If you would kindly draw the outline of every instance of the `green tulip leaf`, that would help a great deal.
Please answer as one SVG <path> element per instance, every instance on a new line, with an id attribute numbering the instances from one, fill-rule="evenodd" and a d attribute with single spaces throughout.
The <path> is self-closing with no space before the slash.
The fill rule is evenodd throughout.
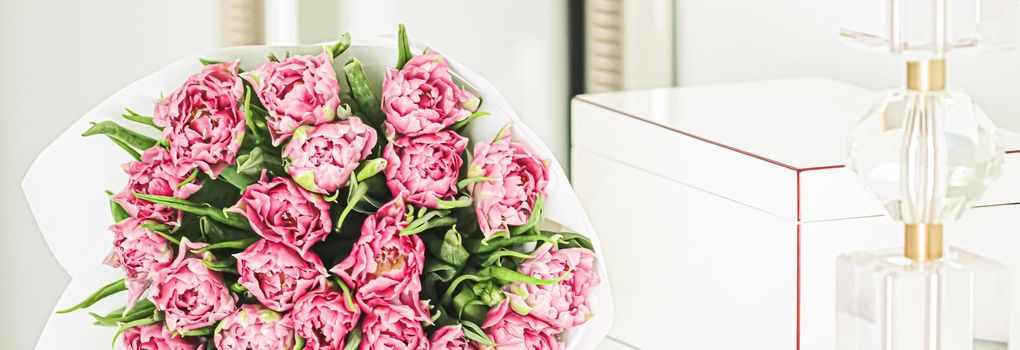
<path id="1" fill-rule="evenodd" d="M 431 210 L 425 211 L 426 207 L 421 209 L 425 213 L 419 212 L 416 219 L 414 219 L 398 234 L 401 236 L 415 235 L 433 228 L 444 227 L 448 227 L 457 223 L 457 219 L 450 216 L 450 211 L 441 209 L 437 210 Z"/>
<path id="2" fill-rule="evenodd" d="M 362 163 L 359 169 L 356 173 L 356 177 L 358 182 L 363 182 L 379 173 L 386 168 L 387 162 L 384 158 L 374 158 L 376 159 L 367 160 Z"/>
<path id="3" fill-rule="evenodd" d="M 560 244 L 558 245 L 562 248 L 583 248 L 594 251 L 593 244 L 589 238 L 581 234 L 570 232 L 560 232 L 542 231 L 541 234 L 546 237 L 559 237 Z"/>
<path id="4" fill-rule="evenodd" d="M 538 227 L 543 218 L 544 204 L 544 199 L 542 195 L 538 195 L 533 208 L 531 215 L 526 223 L 523 225 L 511 228 L 510 232 L 510 236 L 519 235 Z"/>
<path id="5" fill-rule="evenodd" d="M 112 218 L 116 224 L 122 221 L 131 217 L 131 215 L 117 202 L 112 199 L 112 192 L 107 192 L 108 196 L 110 196 L 109 203 Z"/>
<path id="6" fill-rule="evenodd" d="M 211 261 L 203 259 L 202 264 L 211 270 L 219 272 L 226 272 L 234 274 L 238 274 L 236 266 L 236 260 L 232 257 L 230 257 L 225 259 L 216 261 Z"/>
<path id="7" fill-rule="evenodd" d="M 471 185 L 475 183 L 481 182 L 485 182 L 498 180 L 495 178 L 480 176 L 473 177 L 467 178 L 458 182 L 457 187 L 460 189 L 464 189 Z"/>
<path id="8" fill-rule="evenodd" d="M 365 199 L 368 188 L 366 184 L 361 183 L 357 181 L 355 176 L 352 175 L 348 192 L 347 203 L 341 212 L 340 216 L 338 217 L 335 232 L 341 232 L 342 226 L 350 212 L 364 199 Z"/>
<path id="9" fill-rule="evenodd" d="M 540 241 L 553 244 L 557 243 L 556 237 L 549 237 L 539 234 L 528 234 L 526 235 L 513 236 L 508 238 L 502 237 L 489 240 L 475 238 L 465 241 L 465 247 L 468 252 L 472 254 L 480 254 L 493 252 L 501 248 L 506 248 L 528 243 Z"/>
<path id="10" fill-rule="evenodd" d="M 399 24 L 398 29 L 398 57 L 396 67 L 398 69 L 402 69 L 407 62 L 413 58 L 410 48 L 406 28 L 404 24 Z"/>
<path id="11" fill-rule="evenodd" d="M 120 335 L 126 330 L 135 327 L 139 326 L 152 324 L 156 323 L 160 321 L 154 317 L 149 318 L 141 319 L 125 323 L 118 330 L 115 334 L 112 341 L 111 347 L 114 348 L 116 347 L 116 342 Z"/>
<path id="12" fill-rule="evenodd" d="M 116 145 L 120 148 L 127 152 L 135 161 L 141 161 L 141 154 L 131 146 L 125 142 L 118 139 L 112 136 L 107 135 L 108 139 L 109 139 Z"/>
<path id="13" fill-rule="evenodd" d="M 554 279 L 546 280 L 526 275 L 514 270 L 498 266 L 490 266 L 483 270 L 481 274 L 484 276 L 489 276 L 504 283 L 513 283 L 517 282 L 536 285 L 550 285 L 558 283 L 572 274 L 569 271 Z"/>
<path id="14" fill-rule="evenodd" d="M 486 345 L 492 347 L 497 346 L 482 330 L 478 325 L 470 321 L 464 320 L 461 323 L 463 332 L 466 338 Z"/>
<path id="15" fill-rule="evenodd" d="M 149 116 L 144 116 L 139 114 L 128 108 L 125 108 L 125 112 L 127 112 L 120 115 L 124 118 L 133 122 L 149 126 L 162 131 L 162 128 L 154 123 L 153 117 Z"/>
<path id="16" fill-rule="evenodd" d="M 483 267 L 484 266 L 499 265 L 503 257 L 512 257 L 524 259 L 529 259 L 533 257 L 532 255 L 512 250 L 508 250 L 504 249 L 493 252 L 486 260 L 482 262 Z"/>
<path id="17" fill-rule="evenodd" d="M 362 333 L 361 328 L 359 323 L 352 331 L 350 331 L 347 337 L 345 346 L 344 350 L 358 350 L 362 339 Z"/>
<path id="18" fill-rule="evenodd" d="M 438 209 L 449 209 L 462 208 L 471 206 L 473 202 L 471 197 L 467 196 L 462 196 L 454 200 L 449 201 L 441 199 L 436 199 Z"/>
<path id="19" fill-rule="evenodd" d="M 150 302 L 143 304 L 143 302 L 149 300 L 145 299 L 139 301 L 133 309 L 126 312 L 122 308 L 107 315 L 103 316 L 93 313 L 88 314 L 95 319 L 94 324 L 99 326 L 116 327 L 123 323 L 130 322 L 141 319 L 146 318 L 151 316 L 155 310 L 155 306 Z"/>
<path id="20" fill-rule="evenodd" d="M 241 294 L 246 293 L 248 292 L 246 288 L 241 284 L 239 282 L 235 282 L 228 286 L 228 287 L 231 291 L 237 294 Z"/>
<path id="21" fill-rule="evenodd" d="M 469 123 L 478 118 L 489 115 L 491 114 L 487 112 L 478 111 L 473 113 L 467 117 L 453 124 L 449 129 L 459 132 L 466 128 Z"/>
<path id="22" fill-rule="evenodd" d="M 456 291 L 458 286 L 463 282 L 467 281 L 480 282 L 488 281 L 490 277 L 469 274 L 465 274 L 458 277 L 451 282 L 444 295 L 444 300 L 449 300 L 453 296 Z"/>
<path id="23" fill-rule="evenodd" d="M 351 43 L 351 37 L 349 33 L 344 33 L 340 35 L 340 36 L 338 41 L 333 45 L 328 48 L 331 53 L 333 58 L 339 57 L 341 55 L 350 47 Z"/>
<path id="24" fill-rule="evenodd" d="M 179 334 L 186 337 L 205 336 L 212 334 L 214 327 L 210 326 L 211 327 L 206 327 L 181 333 Z"/>
<path id="25" fill-rule="evenodd" d="M 92 123 L 92 126 L 81 135 L 83 136 L 102 135 L 106 135 L 112 138 L 121 141 L 124 145 L 128 145 L 135 150 L 146 150 L 156 145 L 157 141 L 152 138 L 123 127 L 112 121 L 104 121 L 97 123 Z M 119 141 L 118 145 L 122 145 Z"/>
<path id="26" fill-rule="evenodd" d="M 103 299 L 111 295 L 127 290 L 126 284 L 124 279 L 121 279 L 104 286 L 82 301 L 70 308 L 57 311 L 58 314 L 65 314 L 82 308 L 86 308 L 91 306 Z"/>
<path id="27" fill-rule="evenodd" d="M 253 176 L 247 176 L 238 172 L 238 166 L 236 165 L 224 167 L 219 176 L 223 180 L 240 190 L 243 191 L 250 185 L 256 182 L 257 177 Z"/>
<path id="28" fill-rule="evenodd" d="M 429 246 L 435 255 L 444 261 L 459 269 L 464 266 L 470 256 L 466 249 L 464 249 L 462 242 L 462 237 L 454 225 L 445 234 L 441 242 L 436 242 Z"/>
<path id="29" fill-rule="evenodd" d="M 235 228 L 246 230 L 250 229 L 250 225 L 246 218 L 239 214 L 212 207 L 208 205 L 199 204 L 188 200 L 173 197 L 145 194 L 134 192 L 133 195 L 138 198 L 143 200 L 193 214 L 209 217 L 211 219 Z"/>
<path id="30" fill-rule="evenodd" d="M 334 277 L 333 281 L 341 290 L 344 295 L 346 305 L 348 309 L 353 312 L 357 311 L 359 308 L 354 298 L 352 291 L 342 279 L 338 277 Z"/>
<path id="31" fill-rule="evenodd" d="M 221 242 L 212 244 L 196 249 L 192 250 L 193 253 L 198 254 L 213 250 L 226 249 L 234 249 L 243 250 L 260 239 L 259 237 L 254 237 L 252 238 L 247 238 L 238 240 Z"/>
<path id="32" fill-rule="evenodd" d="M 203 58 L 202 59 L 200 56 L 199 61 L 201 64 L 206 66 L 211 65 L 223 63 L 223 61 L 216 60 Z"/>
<path id="33" fill-rule="evenodd" d="M 380 108 L 381 102 L 371 89 L 363 70 L 361 62 L 356 58 L 351 58 L 343 67 L 349 85 L 357 107 L 366 119 L 366 123 L 380 130 L 385 118 Z"/>

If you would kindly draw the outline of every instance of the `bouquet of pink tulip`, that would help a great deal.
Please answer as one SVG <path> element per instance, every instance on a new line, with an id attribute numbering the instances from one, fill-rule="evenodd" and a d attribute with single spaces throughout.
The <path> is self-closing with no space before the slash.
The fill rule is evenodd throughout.
<path id="1" fill-rule="evenodd" d="M 333 62 L 351 46 L 347 35 L 313 55 L 270 52 L 267 61 L 244 71 L 239 60 L 203 61 L 204 67 L 155 103 L 151 118 L 127 109 L 124 119 L 159 130 L 162 138 L 153 138 L 112 121 L 95 122 L 83 135 L 103 135 L 135 159 L 124 166 L 129 178 L 124 189 L 111 195 L 113 247 L 105 263 L 122 271 L 124 277 L 103 287 L 64 313 L 92 306 L 105 298 L 125 291 L 125 305 L 111 312 L 90 313 L 97 325 L 115 327 L 126 349 L 563 349 L 563 333 L 594 318 L 593 292 L 600 284 L 593 243 L 586 235 L 549 229 L 543 219 L 544 205 L 556 180 L 550 173 L 550 161 L 536 154 L 528 144 L 515 142 L 508 124 L 489 139 L 469 138 L 468 125 L 490 113 L 481 111 L 482 97 L 456 80 L 446 58 L 430 50 L 414 56 L 402 25 L 398 36 L 397 65 L 386 69 L 380 86 L 372 86 L 359 58 L 351 57 L 337 72 Z"/>

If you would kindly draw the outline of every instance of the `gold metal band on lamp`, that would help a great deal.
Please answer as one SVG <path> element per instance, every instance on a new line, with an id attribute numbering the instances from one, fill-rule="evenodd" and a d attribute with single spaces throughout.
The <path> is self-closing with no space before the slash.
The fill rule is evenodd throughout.
<path id="1" fill-rule="evenodd" d="M 918 262 L 937 260 L 943 257 L 943 226 L 940 224 L 905 224 L 905 236 L 904 253 L 906 257 Z"/>
<path id="2" fill-rule="evenodd" d="M 944 59 L 939 59 L 935 60 L 929 60 L 909 61 L 907 65 L 907 86 L 908 90 L 919 91 L 938 91 L 945 90 L 946 84 L 946 68 Z"/>

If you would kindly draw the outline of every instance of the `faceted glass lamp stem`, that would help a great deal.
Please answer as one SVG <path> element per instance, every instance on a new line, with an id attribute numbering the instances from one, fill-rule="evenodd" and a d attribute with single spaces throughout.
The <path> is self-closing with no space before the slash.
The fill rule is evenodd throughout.
<path id="1" fill-rule="evenodd" d="M 859 176 L 866 188 L 872 192 L 893 219 L 908 224 L 939 224 L 957 219 L 977 201 L 991 183 L 1000 175 L 1004 154 L 996 133 L 996 128 L 981 108 L 974 103 L 968 94 L 960 90 L 946 89 L 944 59 L 910 61 L 907 65 L 907 88 L 888 91 L 879 102 L 858 124 L 853 131 L 848 168 Z"/>
<path id="2" fill-rule="evenodd" d="M 907 223 L 904 229 L 904 256 L 916 262 L 921 262 L 937 260 L 943 257 L 943 248 L 942 224 L 936 223 L 913 224 Z M 907 65 L 907 89 L 911 91 L 923 92 L 938 91 L 944 91 L 946 87 L 946 68 L 944 58 L 935 60 L 927 60 L 909 61 Z M 905 147 L 904 158 L 911 158 L 909 147 Z M 934 149 L 935 145 L 921 145 L 926 149 Z M 936 166 L 937 163 L 933 162 L 928 167 Z M 938 169 L 929 169 L 936 173 Z M 911 189 L 905 188 L 906 192 Z"/>
<path id="3" fill-rule="evenodd" d="M 1008 348 L 1010 284 L 1006 266 L 972 253 L 943 246 L 943 223 L 957 219 L 974 204 L 992 181 L 1000 175 L 1004 154 L 992 122 L 964 91 L 947 89 L 945 53 L 956 49 L 1008 45 L 1016 41 L 1016 0 L 843 0 L 844 10 L 852 9 L 844 19 L 843 37 L 859 44 L 903 55 L 908 60 L 905 88 L 888 91 L 852 132 L 848 168 L 857 174 L 868 189 L 873 192 L 891 218 L 904 223 L 904 248 L 842 254 L 837 260 L 837 317 L 836 348 L 840 350 L 987 350 Z"/>

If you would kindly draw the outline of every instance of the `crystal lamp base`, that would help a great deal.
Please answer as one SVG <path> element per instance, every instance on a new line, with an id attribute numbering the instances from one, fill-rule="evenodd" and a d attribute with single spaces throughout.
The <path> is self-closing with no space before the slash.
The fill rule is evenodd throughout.
<path id="1" fill-rule="evenodd" d="M 904 257 L 902 250 L 896 249 L 846 254 L 840 256 L 837 261 L 837 295 L 836 350 L 936 350 L 940 349 L 973 350 L 1008 349 L 1010 284 L 1008 269 L 998 262 L 964 251 L 950 248 L 943 259 L 926 263 L 916 263 Z"/>
<path id="2" fill-rule="evenodd" d="M 1004 152 L 992 121 L 964 90 L 953 90 L 934 92 L 923 92 L 904 90 L 893 90 L 885 93 L 879 103 L 861 120 L 852 133 L 849 168 L 861 178 L 863 184 L 872 192 L 893 219 L 907 223 L 940 223 L 957 219 L 978 200 L 992 182 L 1000 176 L 1004 158 Z"/>

